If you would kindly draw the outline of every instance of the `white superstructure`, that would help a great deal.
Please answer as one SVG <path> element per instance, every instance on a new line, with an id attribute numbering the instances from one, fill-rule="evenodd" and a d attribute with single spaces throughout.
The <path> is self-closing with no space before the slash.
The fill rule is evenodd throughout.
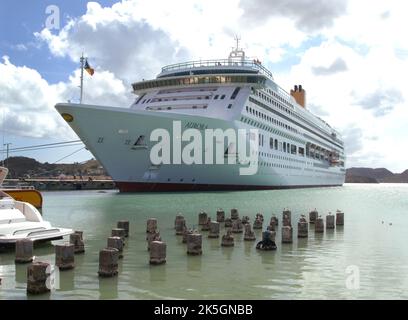
<path id="1" fill-rule="evenodd" d="M 56 108 L 112 177 L 121 191 L 223 190 L 262 189 L 343 185 L 345 177 L 345 160 L 343 143 L 338 133 L 325 122 L 305 109 L 305 90 L 297 85 L 290 95 L 276 84 L 271 73 L 259 61 L 246 59 L 244 51 L 236 47 L 227 59 L 193 61 L 164 67 L 156 79 L 133 83 L 133 89 L 137 97 L 130 108 L 122 108 L 66 103 L 57 104 Z M 155 128 L 163 128 L 172 133 L 174 121 L 180 121 L 182 128 L 209 129 L 258 129 L 259 137 L 258 172 L 253 175 L 239 175 L 240 164 L 171 164 L 153 165 L 149 155 L 154 142 L 148 139 Z M 226 157 L 230 155 L 231 146 L 225 145 Z"/>

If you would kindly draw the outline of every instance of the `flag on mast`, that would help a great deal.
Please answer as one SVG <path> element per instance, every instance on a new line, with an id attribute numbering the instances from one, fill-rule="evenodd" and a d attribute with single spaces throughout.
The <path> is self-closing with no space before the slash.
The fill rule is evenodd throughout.
<path id="1" fill-rule="evenodd" d="M 92 76 L 94 73 L 94 69 L 91 67 L 90 66 L 87 60 L 87 58 L 85 62 L 84 69 Z"/>

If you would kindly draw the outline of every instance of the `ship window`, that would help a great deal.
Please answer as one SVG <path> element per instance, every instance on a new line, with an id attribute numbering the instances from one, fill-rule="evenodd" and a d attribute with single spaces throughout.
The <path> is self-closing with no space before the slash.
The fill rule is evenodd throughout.
<path id="1" fill-rule="evenodd" d="M 221 95 L 220 99 L 224 99 L 225 97 L 225 95 Z"/>
<path id="2" fill-rule="evenodd" d="M 291 145 L 291 154 L 296 154 L 297 153 L 297 149 L 296 145 Z"/>
<path id="3" fill-rule="evenodd" d="M 240 87 L 236 87 L 231 96 L 231 99 L 235 99 L 239 91 L 240 91 Z"/>
<path id="4" fill-rule="evenodd" d="M 233 104 L 229 104 L 227 108 L 230 109 L 231 109 L 232 105 Z"/>
<path id="5" fill-rule="evenodd" d="M 270 141 L 270 149 L 273 149 L 273 139 L 271 136 Z"/>
<path id="6" fill-rule="evenodd" d="M 283 142 L 283 151 L 286 152 L 286 142 Z"/>
<path id="7" fill-rule="evenodd" d="M 275 139 L 275 150 L 278 150 L 278 141 L 279 140 Z"/>
<path id="8" fill-rule="evenodd" d="M 104 137 L 99 137 L 97 141 L 97 143 L 103 143 L 104 139 Z"/>
<path id="9" fill-rule="evenodd" d="M 218 99 L 219 95 L 215 95 L 214 98 L 214 99 Z"/>
<path id="10" fill-rule="evenodd" d="M 146 100 L 145 98 L 142 102 L 142 104 L 144 104 Z"/>
<path id="11" fill-rule="evenodd" d="M 250 107 L 246 106 L 246 112 L 248 112 L 249 108 Z"/>

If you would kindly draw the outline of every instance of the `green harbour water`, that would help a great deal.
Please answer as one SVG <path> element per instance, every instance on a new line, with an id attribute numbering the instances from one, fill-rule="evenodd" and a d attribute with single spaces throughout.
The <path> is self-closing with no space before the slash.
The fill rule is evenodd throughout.
<path id="1" fill-rule="evenodd" d="M 14 251 L 0 253 L 0 299 L 225 299 L 408 299 L 408 184 L 346 184 L 342 187 L 263 191 L 183 193 L 120 194 L 116 191 L 99 192 L 95 191 L 44 192 L 43 217 L 54 225 L 84 231 L 85 254 L 75 256 L 76 268 L 72 270 L 59 273 L 59 288 L 49 294 L 26 297 L 26 265 L 15 265 L 14 260 Z M 231 208 L 238 208 L 240 217 L 248 214 L 252 223 L 257 212 L 264 214 L 264 230 L 273 214 L 278 215 L 279 223 L 276 241 L 278 247 L 276 251 L 260 252 L 255 249 L 256 242 L 261 239 L 261 231 L 254 230 L 258 239 L 253 242 L 243 241 L 243 234 L 235 235 L 235 246 L 231 248 L 220 247 L 221 239 L 207 239 L 208 232 L 203 232 L 203 256 L 186 256 L 186 246 L 174 232 L 174 217 L 179 211 L 186 217 L 188 227 L 197 226 L 199 211 L 204 210 L 215 220 L 216 208 L 224 208 L 227 217 Z M 97 278 L 99 251 L 106 246 L 106 240 L 118 220 L 130 220 L 130 237 L 125 241 L 124 258 L 119 261 L 119 276 L 112 278 Z M 309 239 L 297 239 L 297 222 L 301 214 L 306 214 L 315 207 L 324 218 L 329 211 L 334 213 L 338 208 L 345 213 L 345 225 L 315 236 L 313 224 L 309 229 Z M 150 266 L 146 240 L 146 220 L 150 217 L 157 218 L 162 239 L 167 243 L 167 263 L 159 266 Z M 292 211 L 292 224 L 294 228 L 294 244 L 281 244 L 282 211 L 286 207 Z M 54 263 L 54 247 L 50 244 L 35 245 L 36 260 Z M 347 267 L 359 272 L 359 288 L 350 288 L 346 285 L 349 275 Z M 222 225 L 221 235 L 226 232 Z"/>

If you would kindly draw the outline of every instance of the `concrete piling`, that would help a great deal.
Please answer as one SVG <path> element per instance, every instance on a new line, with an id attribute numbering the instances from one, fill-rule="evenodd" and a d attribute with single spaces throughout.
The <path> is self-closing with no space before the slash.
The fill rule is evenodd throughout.
<path id="1" fill-rule="evenodd" d="M 344 213 L 339 210 L 337 210 L 336 213 L 336 225 L 338 225 L 343 226 L 344 224 Z"/>
<path id="2" fill-rule="evenodd" d="M 315 209 L 309 212 L 309 222 L 313 224 L 315 223 L 317 218 L 318 218 L 318 211 Z"/>
<path id="3" fill-rule="evenodd" d="M 47 280 L 50 274 L 50 264 L 43 262 L 36 261 L 27 267 L 27 294 L 40 294 L 45 293 L 50 291 L 50 289 Z"/>
<path id="4" fill-rule="evenodd" d="M 334 229 L 335 227 L 335 216 L 333 214 L 329 213 L 326 217 L 326 229 Z"/>
<path id="5" fill-rule="evenodd" d="M 101 250 L 99 254 L 99 268 L 98 275 L 101 277 L 112 277 L 117 275 L 118 273 L 118 265 L 119 253 L 118 249 L 112 248 L 106 248 L 102 250 Z"/>
<path id="6" fill-rule="evenodd" d="M 211 218 L 212 217 L 208 217 L 207 220 L 206 224 L 202 225 L 202 226 L 201 230 L 204 231 L 208 231 L 210 230 Z"/>
<path id="7" fill-rule="evenodd" d="M 202 235 L 200 234 L 194 233 L 192 234 L 188 234 L 187 237 L 187 254 L 192 255 L 201 255 L 202 253 Z"/>
<path id="8" fill-rule="evenodd" d="M 187 243 L 187 236 L 188 234 L 192 234 L 194 233 L 192 229 L 188 229 L 186 226 L 183 231 L 182 243 Z"/>
<path id="9" fill-rule="evenodd" d="M 184 217 L 182 215 L 178 215 L 176 216 L 175 225 L 176 235 L 182 235 L 183 233 L 184 227 L 186 226 L 186 222 Z"/>
<path id="10" fill-rule="evenodd" d="M 303 214 L 299 220 L 298 225 L 298 238 L 307 238 L 308 236 L 308 224 L 306 220 L 304 215 Z"/>
<path id="11" fill-rule="evenodd" d="M 260 220 L 262 219 L 258 216 L 254 221 L 253 226 L 254 231 L 256 229 L 262 229 L 263 227 L 263 220 Z"/>
<path id="12" fill-rule="evenodd" d="M 262 233 L 262 240 L 256 244 L 256 249 L 268 251 L 272 250 L 276 250 L 277 247 L 275 242 L 276 232 L 267 230 Z"/>
<path id="13" fill-rule="evenodd" d="M 122 239 L 124 243 L 125 246 L 125 230 L 121 228 L 114 228 L 113 230 L 112 228 L 111 235 L 113 237 L 118 237 L 122 238 Z"/>
<path id="14" fill-rule="evenodd" d="M 234 208 L 233 209 L 232 208 L 230 212 L 231 214 L 231 220 L 235 220 L 239 218 L 239 216 L 238 209 Z"/>
<path id="15" fill-rule="evenodd" d="M 282 243 L 292 243 L 293 241 L 293 230 L 291 226 L 283 226 L 282 229 Z"/>
<path id="16" fill-rule="evenodd" d="M 291 211 L 286 209 L 285 209 L 282 214 L 282 222 L 283 226 L 291 226 Z"/>
<path id="17" fill-rule="evenodd" d="M 153 233 L 147 233 L 146 235 L 146 239 L 148 244 L 147 248 L 148 252 L 150 250 L 150 246 L 153 241 L 161 241 L 161 237 L 159 231 L 157 230 Z"/>
<path id="18" fill-rule="evenodd" d="M 234 246 L 234 238 L 230 229 L 228 229 L 225 235 L 223 235 L 222 239 L 221 246 L 229 247 Z"/>
<path id="19" fill-rule="evenodd" d="M 33 241 L 30 239 L 21 239 L 16 241 L 15 248 L 15 262 L 18 263 L 28 263 L 32 262 L 34 257 L 33 252 Z"/>
<path id="20" fill-rule="evenodd" d="M 270 222 L 267 228 L 267 230 L 272 231 L 276 231 L 276 229 L 278 225 L 278 218 L 274 215 L 273 215 L 270 220 Z"/>
<path id="21" fill-rule="evenodd" d="M 107 240 L 107 247 L 117 249 L 119 253 L 118 258 L 121 259 L 123 258 L 123 242 L 121 238 L 119 237 L 108 237 Z"/>
<path id="22" fill-rule="evenodd" d="M 263 223 L 264 219 L 263 215 L 261 213 L 257 213 L 255 219 L 255 220 L 258 219 Z"/>
<path id="23" fill-rule="evenodd" d="M 245 224 L 245 228 L 244 239 L 246 241 L 252 241 L 256 240 L 255 234 L 254 233 L 252 229 L 250 224 L 248 223 L 249 224 Z"/>
<path id="24" fill-rule="evenodd" d="M 60 271 L 72 269 L 75 267 L 74 256 L 74 245 L 69 243 L 65 243 L 67 244 L 56 244 L 55 247 L 55 265 L 58 267 Z"/>
<path id="25" fill-rule="evenodd" d="M 203 225 L 207 224 L 208 216 L 206 212 L 201 211 L 198 216 L 198 225 L 204 226 Z"/>
<path id="26" fill-rule="evenodd" d="M 243 225 L 249 224 L 250 222 L 250 218 L 247 216 L 243 216 L 241 220 Z"/>
<path id="27" fill-rule="evenodd" d="M 235 220 L 233 220 L 232 227 L 232 232 L 235 233 L 242 233 L 243 231 L 243 226 L 242 222 L 239 218 Z"/>
<path id="28" fill-rule="evenodd" d="M 226 218 L 225 221 L 225 225 L 224 223 L 225 228 L 231 228 L 232 226 L 232 219 L 230 218 Z"/>
<path id="29" fill-rule="evenodd" d="M 270 220 L 270 225 L 273 225 L 278 226 L 279 224 L 278 218 L 274 215 L 273 214 Z"/>
<path id="30" fill-rule="evenodd" d="M 75 231 L 75 233 L 71 234 L 70 235 L 70 243 L 74 245 L 74 253 L 76 254 L 85 252 L 84 246 L 83 235 L 82 231 Z"/>
<path id="31" fill-rule="evenodd" d="M 155 218 L 150 218 L 147 220 L 146 229 L 146 233 L 156 233 L 157 229 L 157 219 Z"/>
<path id="32" fill-rule="evenodd" d="M 125 220 L 121 220 L 117 222 L 117 228 L 121 228 L 125 230 L 125 237 L 129 237 L 129 221 Z"/>
<path id="33" fill-rule="evenodd" d="M 154 265 L 158 265 L 166 263 L 166 245 L 164 242 L 160 241 L 154 241 L 151 243 L 150 250 L 150 258 L 149 263 Z"/>
<path id="34" fill-rule="evenodd" d="M 320 215 L 316 220 L 315 223 L 315 233 L 323 233 L 324 231 L 324 221 L 322 217 L 321 219 Z"/>
<path id="35" fill-rule="evenodd" d="M 219 238 L 220 228 L 220 224 L 221 223 L 212 221 L 209 226 L 209 233 L 208 237 L 211 238 Z"/>
<path id="36" fill-rule="evenodd" d="M 220 208 L 219 208 L 216 213 L 216 221 L 222 223 L 220 222 L 224 222 L 225 220 L 225 214 L 224 210 L 223 210 Z"/>

